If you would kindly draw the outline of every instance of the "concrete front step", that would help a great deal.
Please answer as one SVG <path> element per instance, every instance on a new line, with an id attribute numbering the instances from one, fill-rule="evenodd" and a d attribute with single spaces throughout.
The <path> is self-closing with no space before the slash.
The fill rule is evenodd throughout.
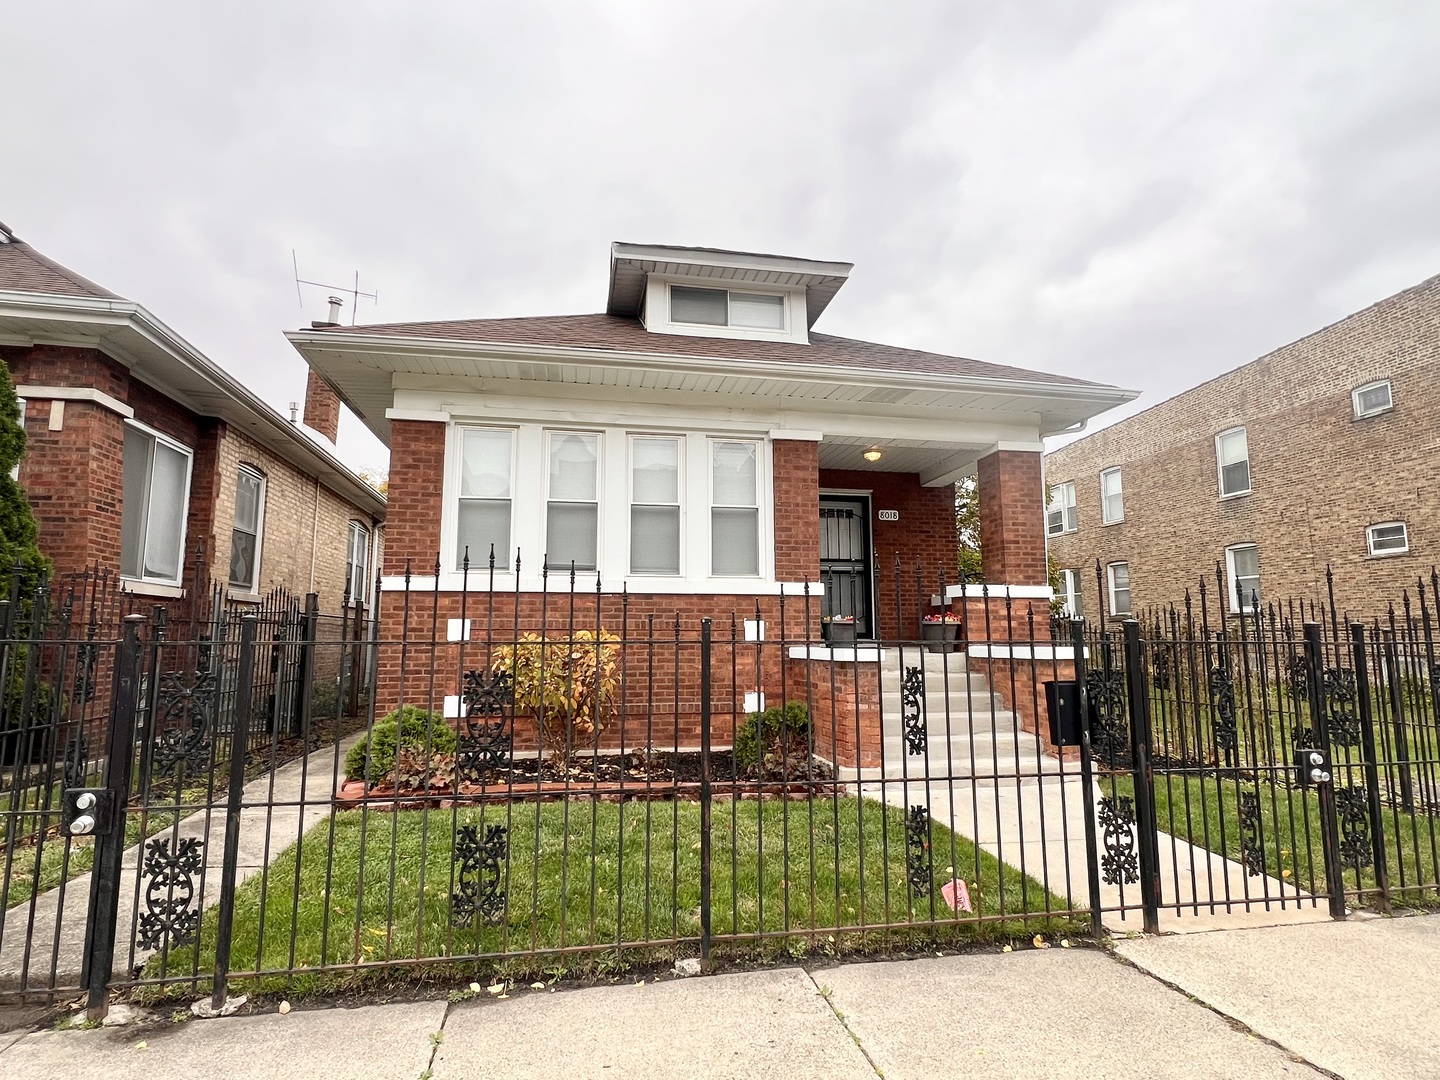
<path id="1" fill-rule="evenodd" d="M 942 692 L 927 693 L 920 702 L 925 715 L 942 717 L 946 715 L 964 717 L 985 718 L 987 722 L 991 714 L 1009 716 L 1003 700 L 999 695 L 981 691 L 967 693 L 963 689 L 952 692 L 948 697 Z M 881 700 L 882 715 L 886 717 L 903 715 L 904 705 L 902 696 L 897 691 L 882 693 Z"/>

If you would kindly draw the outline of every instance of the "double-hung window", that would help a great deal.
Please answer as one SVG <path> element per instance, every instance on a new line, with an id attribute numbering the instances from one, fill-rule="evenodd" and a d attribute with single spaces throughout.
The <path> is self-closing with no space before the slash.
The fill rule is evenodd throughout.
<path id="1" fill-rule="evenodd" d="M 459 493 L 457 515 L 456 569 L 464 568 L 467 556 L 472 568 L 486 565 L 493 550 L 498 568 L 509 566 L 512 510 L 512 481 L 514 434 L 511 430 L 484 428 L 461 428 L 459 434 Z"/>
<path id="2" fill-rule="evenodd" d="M 1226 564 L 1228 573 L 1231 611 L 1235 613 L 1251 613 L 1259 602 L 1260 582 L 1258 548 L 1255 544 L 1242 544 L 1226 547 Z"/>
<path id="3" fill-rule="evenodd" d="M 759 541 L 759 443 L 754 441 L 724 440 L 711 441 L 711 574 L 718 577 L 758 576 L 760 572 Z"/>
<path id="4" fill-rule="evenodd" d="M 550 432 L 548 436 L 548 495 L 546 519 L 546 563 L 554 569 L 596 570 L 598 563 L 599 503 L 598 499 L 599 437 L 592 433 Z"/>
<path id="5" fill-rule="evenodd" d="M 1083 617 L 1084 613 L 1083 593 L 1081 583 L 1081 571 L 1074 569 L 1062 569 L 1060 573 L 1061 595 L 1064 606 L 1065 613 L 1068 617 L 1077 618 Z"/>
<path id="6" fill-rule="evenodd" d="M 1108 564 L 1107 570 L 1110 614 L 1115 615 L 1130 615 L 1132 610 L 1128 562 L 1115 562 Z"/>
<path id="7" fill-rule="evenodd" d="M 1251 490 L 1250 467 L 1246 429 L 1241 426 L 1220 432 L 1216 437 L 1216 448 L 1220 498 L 1248 494 Z"/>
<path id="8" fill-rule="evenodd" d="M 1101 501 L 1102 507 L 1102 524 L 1114 524 L 1124 520 L 1124 511 L 1121 468 L 1116 467 L 1104 470 L 1100 474 Z"/>
<path id="9" fill-rule="evenodd" d="M 1372 525 L 1367 528 L 1367 544 L 1370 555 L 1375 556 L 1404 554 L 1409 550 L 1407 525 L 1403 522 L 1389 522 Z"/>
<path id="10" fill-rule="evenodd" d="M 258 571 L 260 562 L 264 515 L 266 484 L 264 476 L 251 467 L 242 464 L 237 473 L 234 520 L 232 527 L 229 585 L 247 592 L 255 592 L 258 588 Z"/>
<path id="11" fill-rule="evenodd" d="M 680 503 L 681 441 L 678 437 L 645 436 L 636 435 L 630 441 L 630 573 L 635 574 L 678 575 L 680 571 L 681 507 Z"/>
<path id="12" fill-rule="evenodd" d="M 783 330 L 785 326 L 785 304 L 783 295 L 744 292 L 716 289 L 672 286 L 670 292 L 671 322 L 685 324 L 769 330 Z"/>
<path id="13" fill-rule="evenodd" d="M 1046 525 L 1047 536 L 1053 536 L 1075 531 L 1078 526 L 1078 517 L 1076 507 L 1076 491 L 1074 481 L 1054 485 L 1047 510 Z"/>
<path id="14" fill-rule="evenodd" d="M 125 428 L 122 489 L 121 572 L 127 578 L 160 584 L 179 585 L 181 580 L 186 520 L 193 454 L 188 448 L 152 430 L 131 422 Z"/>
<path id="15" fill-rule="evenodd" d="M 349 602 L 363 605 L 368 599 L 369 572 L 368 561 L 370 542 L 370 530 L 360 522 L 351 520 L 349 526 L 346 567 L 346 592 Z"/>

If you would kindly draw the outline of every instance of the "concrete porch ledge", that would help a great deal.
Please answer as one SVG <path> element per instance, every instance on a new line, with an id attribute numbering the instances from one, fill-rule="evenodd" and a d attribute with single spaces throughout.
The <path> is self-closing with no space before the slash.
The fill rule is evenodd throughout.
<path id="1" fill-rule="evenodd" d="M 979 659 L 1050 660 L 1073 661 L 1075 657 L 1074 647 L 1066 645 L 1028 644 L 1002 645 L 982 644 L 968 645 L 966 652 L 968 656 Z M 1089 650 L 1085 649 L 1085 657 L 1089 657 Z"/>
<path id="2" fill-rule="evenodd" d="M 802 660 L 807 659 L 849 663 L 880 663 L 882 656 L 881 650 L 877 647 L 850 647 L 834 648 L 827 646 L 816 646 L 797 645 L 788 647 L 788 658 Z"/>

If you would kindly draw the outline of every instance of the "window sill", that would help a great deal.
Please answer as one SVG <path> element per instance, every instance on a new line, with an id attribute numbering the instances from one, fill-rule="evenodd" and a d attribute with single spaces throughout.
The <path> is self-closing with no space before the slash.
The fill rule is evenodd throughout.
<path id="1" fill-rule="evenodd" d="M 1370 552 L 1367 556 L 1368 559 L 1385 559 L 1408 556 L 1414 554 L 1411 550 L 1407 549 L 1403 551 L 1377 552 Z"/>
<path id="2" fill-rule="evenodd" d="M 1248 490 L 1219 495 L 1219 500 L 1223 502 L 1233 500 L 1250 496 L 1253 492 L 1253 489 L 1246 489 Z"/>
<path id="3" fill-rule="evenodd" d="M 240 603 L 258 604 L 262 602 L 263 596 L 257 592 L 239 589 L 234 587 L 229 587 L 226 594 L 227 600 Z"/>
<path id="4" fill-rule="evenodd" d="M 1122 517 L 1111 521 L 1102 521 L 1101 523 L 1102 527 L 1108 527 L 1123 524 L 1126 518 Z"/>
<path id="5" fill-rule="evenodd" d="M 176 585 L 153 582 L 126 577 L 121 577 L 121 590 L 136 595 L 175 599 L 184 597 L 185 591 L 183 587 Z"/>
<path id="6" fill-rule="evenodd" d="M 1359 421 L 1376 418 L 1390 413 L 1394 411 L 1394 405 L 1389 407 L 1371 412 L 1360 414 L 1353 414 L 1352 419 L 1355 421 Z"/>

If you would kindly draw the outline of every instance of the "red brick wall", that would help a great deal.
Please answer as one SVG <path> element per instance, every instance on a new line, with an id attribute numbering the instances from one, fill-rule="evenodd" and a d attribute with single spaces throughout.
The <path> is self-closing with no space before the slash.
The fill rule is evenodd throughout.
<path id="1" fill-rule="evenodd" d="M 1044 493 L 1040 452 L 996 451 L 978 462 L 978 495 L 983 572 L 988 583 L 1044 585 L 1048 582 L 1044 527 Z"/>
<path id="2" fill-rule="evenodd" d="M 776 580 L 788 582 L 807 582 L 819 579 L 819 521 L 818 498 L 819 476 L 819 444 L 812 441 L 778 440 L 772 443 L 775 547 L 774 560 Z"/>
<path id="3" fill-rule="evenodd" d="M 394 420 L 391 425 L 391 449 L 384 571 L 387 575 L 403 574 L 408 559 L 415 573 L 430 574 L 440 548 L 442 494 L 445 460 L 445 424 L 439 422 Z"/>
<path id="4" fill-rule="evenodd" d="M 308 371 L 303 417 L 306 425 L 325 436 L 333 443 L 337 440 L 340 411 L 340 400 L 335 391 L 314 371 Z"/>
<path id="5" fill-rule="evenodd" d="M 959 573 L 954 486 L 922 487 L 916 474 L 869 471 L 820 470 L 820 488 L 871 492 L 873 543 L 878 563 L 876 570 L 880 634 L 884 637 L 914 639 L 919 634 L 918 623 L 921 606 L 929 612 L 929 597 L 939 593 L 942 574 L 946 584 L 954 584 Z M 879 521 L 875 514 L 880 510 L 899 510 L 899 521 Z M 896 556 L 899 560 L 899 598 L 897 602 Z M 916 565 L 920 567 L 921 583 L 917 592 Z"/>

